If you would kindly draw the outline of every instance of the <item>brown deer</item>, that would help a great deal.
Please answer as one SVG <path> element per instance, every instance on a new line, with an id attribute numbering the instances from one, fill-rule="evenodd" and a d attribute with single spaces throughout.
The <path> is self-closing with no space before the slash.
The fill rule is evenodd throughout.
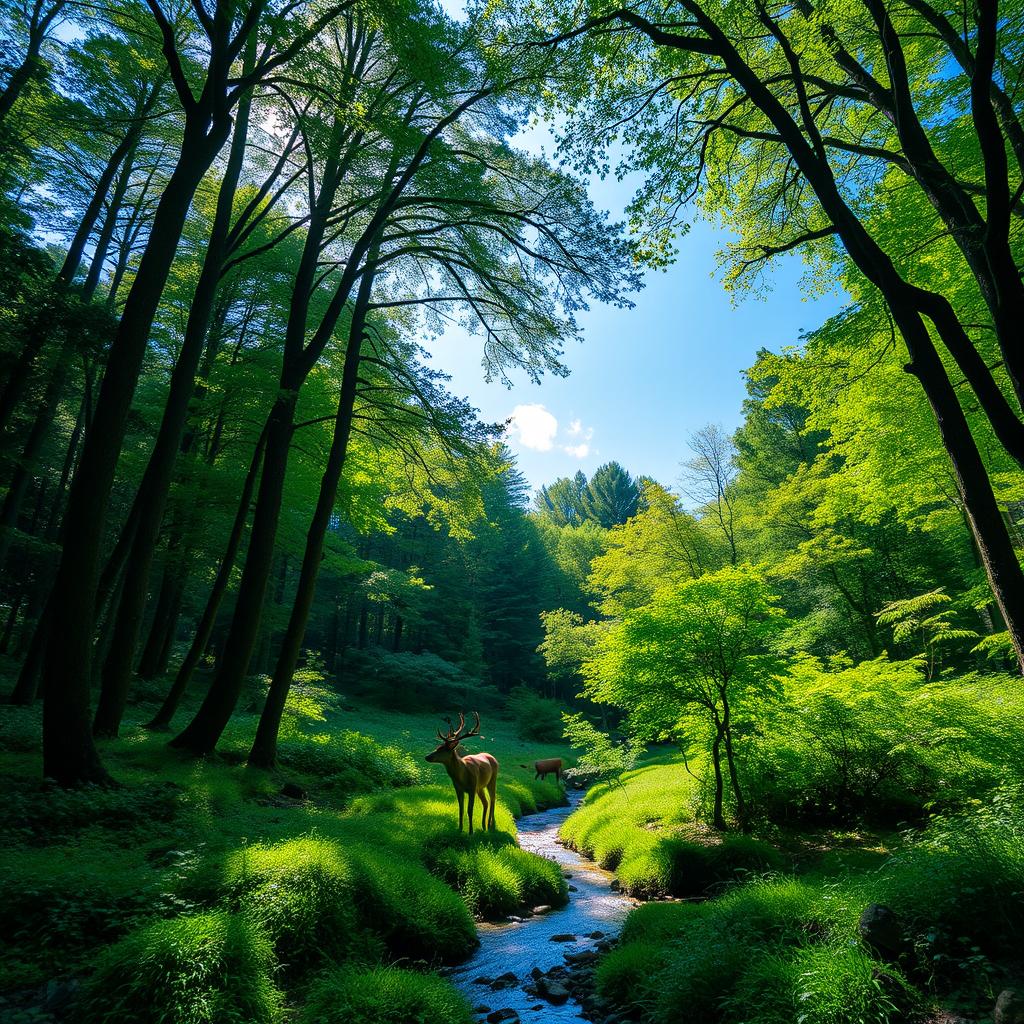
<path id="1" fill-rule="evenodd" d="M 482 804 L 482 826 L 486 829 L 495 829 L 496 782 L 499 764 L 490 753 L 459 755 L 458 748 L 462 740 L 480 733 L 480 715 L 474 711 L 475 724 L 469 732 L 465 731 L 465 715 L 460 712 L 458 726 L 453 730 L 450 719 L 445 719 L 448 725 L 447 734 L 436 731 L 441 744 L 425 757 L 427 762 L 443 764 L 456 791 L 459 808 L 459 831 L 463 829 L 464 799 L 468 793 L 469 815 L 469 833 L 473 834 L 473 820 L 475 800 L 478 794 Z"/>
<path id="2" fill-rule="evenodd" d="M 535 771 L 535 778 L 544 781 L 548 774 L 554 774 L 557 781 L 561 781 L 561 776 L 563 768 L 563 762 L 561 758 L 549 758 L 537 760 L 534 765 Z"/>

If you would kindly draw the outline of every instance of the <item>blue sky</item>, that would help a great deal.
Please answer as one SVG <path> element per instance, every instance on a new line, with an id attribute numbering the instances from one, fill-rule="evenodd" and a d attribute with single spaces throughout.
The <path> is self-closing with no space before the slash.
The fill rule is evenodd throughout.
<path id="1" fill-rule="evenodd" d="M 485 383 L 480 362 L 481 340 L 454 330 L 430 344 L 436 367 L 452 375 L 451 390 L 470 399 L 487 422 L 516 418 L 507 438 L 521 468 L 534 488 L 582 468 L 588 476 L 601 464 L 614 458 L 634 474 L 647 474 L 669 485 L 675 482 L 691 433 L 708 423 L 719 423 L 730 431 L 740 424 L 744 387 L 740 371 L 750 366 L 759 347 L 776 350 L 799 342 L 801 332 L 816 327 L 842 306 L 841 295 L 805 298 L 799 284 L 803 269 L 798 255 L 778 261 L 769 295 L 747 298 L 735 305 L 717 277 L 715 256 L 726 236 L 713 226 L 698 222 L 680 242 L 677 262 L 665 272 L 648 272 L 644 289 L 634 296 L 635 308 L 622 310 L 596 304 L 580 318 L 584 342 L 567 346 L 564 359 L 571 372 L 567 379 L 548 378 L 534 386 L 521 374 L 510 389 L 498 381 Z M 597 204 L 619 219 L 634 190 L 629 183 L 594 180 L 590 191 Z"/>

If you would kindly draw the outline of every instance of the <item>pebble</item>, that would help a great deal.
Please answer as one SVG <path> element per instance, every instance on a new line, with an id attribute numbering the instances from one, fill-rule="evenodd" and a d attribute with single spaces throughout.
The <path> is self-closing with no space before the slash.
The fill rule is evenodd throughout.
<path id="1" fill-rule="evenodd" d="M 534 915 L 540 915 L 545 914 L 551 911 L 552 907 L 549 905 L 540 905 L 533 908 L 531 912 Z"/>

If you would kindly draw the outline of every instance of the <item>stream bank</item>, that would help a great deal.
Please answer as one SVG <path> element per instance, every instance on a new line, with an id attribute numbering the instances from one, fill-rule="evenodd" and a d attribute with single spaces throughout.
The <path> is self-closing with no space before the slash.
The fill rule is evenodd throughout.
<path id="1" fill-rule="evenodd" d="M 526 816 L 517 822 L 521 848 L 555 861 L 561 866 L 569 884 L 569 903 L 562 909 L 539 908 L 527 918 L 510 918 L 507 922 L 479 924 L 480 945 L 475 954 L 452 973 L 452 981 L 468 997 L 480 1020 L 493 1024 L 527 1024 L 532 1021 L 557 1024 L 589 1020 L 586 973 L 601 952 L 615 939 L 629 910 L 638 902 L 616 891 L 613 875 L 560 844 L 557 837 L 562 824 L 579 806 L 585 794 L 581 791 L 568 792 L 569 805 Z"/>

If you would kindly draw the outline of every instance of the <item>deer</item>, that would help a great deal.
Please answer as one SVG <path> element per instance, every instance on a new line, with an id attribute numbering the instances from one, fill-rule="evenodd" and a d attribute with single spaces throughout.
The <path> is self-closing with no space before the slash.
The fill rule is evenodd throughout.
<path id="1" fill-rule="evenodd" d="M 534 764 L 535 773 L 535 779 L 546 780 L 547 774 L 554 774 L 556 778 L 560 783 L 563 767 L 563 762 L 561 758 L 538 759 Z"/>
<path id="2" fill-rule="evenodd" d="M 458 726 L 453 729 L 449 718 L 444 719 L 449 727 L 444 735 L 437 729 L 440 745 L 426 756 L 426 761 L 443 765 L 456 791 L 459 809 L 459 831 L 463 831 L 464 809 L 464 799 L 468 793 L 469 819 L 468 833 L 473 834 L 473 819 L 476 796 L 480 797 L 482 805 L 482 827 L 486 830 L 495 828 L 496 785 L 499 765 L 496 759 L 489 753 L 459 755 L 458 748 L 461 740 L 480 734 L 480 715 L 474 711 L 475 724 L 467 733 L 464 713 L 460 712 Z"/>

